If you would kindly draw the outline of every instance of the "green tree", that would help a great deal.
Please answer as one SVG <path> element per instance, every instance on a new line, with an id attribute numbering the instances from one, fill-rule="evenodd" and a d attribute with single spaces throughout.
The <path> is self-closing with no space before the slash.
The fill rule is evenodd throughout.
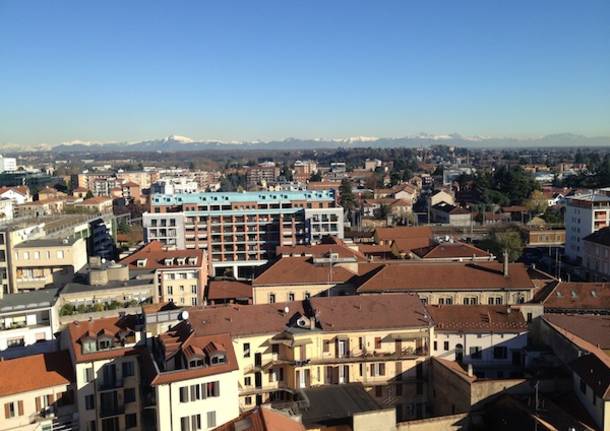
<path id="1" fill-rule="evenodd" d="M 524 246 L 523 240 L 520 232 L 516 229 L 509 229 L 502 231 L 491 231 L 487 236 L 480 244 L 480 248 L 488 250 L 494 254 L 497 258 L 501 258 L 504 252 L 508 253 L 509 261 L 514 262 L 521 256 Z"/>
<path id="2" fill-rule="evenodd" d="M 309 181 L 314 182 L 320 182 L 322 179 L 321 174 L 318 172 L 314 172 L 310 177 Z"/>
<path id="3" fill-rule="evenodd" d="M 89 199 L 94 197 L 92 192 L 90 190 L 88 191 L 87 192 L 85 196 L 85 199 Z"/>
<path id="4" fill-rule="evenodd" d="M 341 204 L 345 210 L 352 210 L 355 206 L 355 199 L 352 191 L 352 187 L 351 182 L 347 179 L 343 179 L 339 188 Z"/>
<path id="5" fill-rule="evenodd" d="M 564 222 L 564 217 L 562 211 L 559 209 L 550 207 L 545 210 L 545 211 L 542 217 L 545 221 L 546 223 L 551 224 L 563 224 Z"/>
<path id="6" fill-rule="evenodd" d="M 390 215 L 391 211 L 389 206 L 385 204 L 382 204 L 377 212 L 377 215 L 379 219 L 384 220 Z"/>
<path id="7" fill-rule="evenodd" d="M 529 199 L 526 201 L 525 205 L 530 213 L 537 215 L 544 213 L 548 207 L 548 201 L 544 195 L 542 191 L 537 190 L 532 192 Z"/>

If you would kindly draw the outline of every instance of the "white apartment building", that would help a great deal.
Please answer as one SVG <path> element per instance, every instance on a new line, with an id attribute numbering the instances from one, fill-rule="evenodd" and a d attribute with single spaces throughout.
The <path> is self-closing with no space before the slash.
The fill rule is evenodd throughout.
<path id="1" fill-rule="evenodd" d="M 182 194 L 197 193 L 199 190 L 199 185 L 195 179 L 187 177 L 169 177 L 165 178 L 162 178 L 158 180 L 151 185 L 151 194 L 166 194 L 170 195 L 177 194 Z"/>
<path id="2" fill-rule="evenodd" d="M 478 377 L 499 378 L 505 378 L 522 368 L 524 357 L 523 353 L 527 343 L 527 324 L 521 312 L 506 305 L 432 305 L 426 307 L 435 323 L 435 328 L 431 341 L 431 356 L 453 361 L 472 366 Z"/>
<path id="3" fill-rule="evenodd" d="M 48 352 L 56 350 L 57 344 L 53 334 L 59 329 L 59 320 L 55 306 L 57 295 L 57 289 L 47 289 L 39 291 L 17 294 L 4 295 L 0 300 L 0 358 L 12 358 L 25 355 Z"/>
<path id="4" fill-rule="evenodd" d="M 582 260 L 584 252 L 583 238 L 596 231 L 605 227 L 610 226 L 610 188 L 604 188 L 584 194 L 580 194 L 566 198 L 566 210 L 564 218 L 564 222 L 566 231 L 565 250 L 565 254 L 572 260 Z"/>
<path id="5" fill-rule="evenodd" d="M 16 171 L 17 167 L 16 158 L 4 157 L 0 154 L 0 172 L 9 172 Z"/>

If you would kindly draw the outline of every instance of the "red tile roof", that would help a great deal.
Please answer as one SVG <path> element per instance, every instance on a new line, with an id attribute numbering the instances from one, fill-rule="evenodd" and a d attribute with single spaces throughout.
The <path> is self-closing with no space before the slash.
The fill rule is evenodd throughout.
<path id="1" fill-rule="evenodd" d="M 486 251 L 478 248 L 472 245 L 460 242 L 453 243 L 446 243 L 434 244 L 427 247 L 418 248 L 412 250 L 413 253 L 423 259 L 444 258 L 472 258 L 473 256 L 478 257 L 491 257 L 492 255 Z"/>
<path id="2" fill-rule="evenodd" d="M 555 282 L 546 289 L 542 290 L 535 300 L 543 304 L 546 310 L 565 310 L 610 311 L 610 283 L 578 282 Z"/>
<path id="3" fill-rule="evenodd" d="M 432 290 L 448 291 L 457 290 L 513 290 L 532 289 L 534 286 L 528 275 L 526 267 L 522 264 L 518 263 L 509 264 L 509 275 L 504 277 L 501 263 L 494 262 L 474 263 L 385 263 L 364 276 L 358 288 L 358 293 L 393 292 L 412 292 Z"/>
<path id="4" fill-rule="evenodd" d="M 578 337 L 596 347 L 606 350 L 610 350 L 610 316 L 602 315 L 559 314 L 544 313 L 544 320 Z"/>
<path id="5" fill-rule="evenodd" d="M 233 337 L 248 335 L 278 333 L 284 330 L 297 314 L 308 315 L 309 305 L 318 312 L 320 328 L 325 331 L 368 330 L 396 328 L 427 327 L 429 322 L 426 310 L 417 296 L 413 294 L 398 294 L 396 295 L 377 295 L 320 297 L 313 298 L 309 301 L 300 301 L 285 303 L 246 305 L 215 305 L 203 307 L 190 307 L 189 312 L 189 320 L 196 336 L 228 333 Z M 287 306 L 288 313 L 284 312 Z"/>
<path id="6" fill-rule="evenodd" d="M 366 260 L 366 257 L 360 252 L 342 244 L 319 244 L 315 245 L 280 246 L 276 247 L 276 255 L 288 255 L 299 256 L 310 255 L 317 258 L 328 257 L 330 253 L 336 253 L 341 258 L 355 258 L 359 260 Z"/>
<path id="7" fill-rule="evenodd" d="M 199 268 L 206 264 L 205 252 L 199 249 L 167 250 L 163 248 L 162 244 L 158 241 L 153 241 L 146 244 L 130 255 L 122 259 L 119 263 L 126 265 L 132 268 L 138 267 L 138 260 L 146 260 L 145 265 L 139 268 L 162 269 L 166 268 L 170 269 L 175 268 L 195 267 Z M 184 265 L 178 265 L 176 258 L 183 258 L 187 259 L 194 257 L 198 259 L 195 265 L 190 265 L 187 260 Z M 165 265 L 165 258 L 174 258 L 173 265 Z"/>
<path id="8" fill-rule="evenodd" d="M 439 331 L 478 332 L 507 332 L 511 333 L 527 331 L 527 323 L 519 310 L 512 310 L 510 306 L 494 305 L 430 305 L 426 307 L 435 323 L 435 329 Z"/>
<path id="9" fill-rule="evenodd" d="M 397 239 L 391 242 L 391 246 L 395 248 L 400 252 L 405 252 L 403 253 L 409 252 L 414 249 L 426 247 L 432 243 L 432 238 L 422 237 L 420 238 L 413 238 Z"/>
<path id="10" fill-rule="evenodd" d="M 278 285 L 299 284 L 303 285 L 310 284 L 329 284 L 346 283 L 356 275 L 352 272 L 342 267 L 336 265 L 331 268 L 328 263 L 324 264 L 315 264 L 312 257 L 279 257 L 268 265 L 259 275 L 255 277 L 252 283 L 253 287 L 260 286 L 269 286 Z"/>
<path id="11" fill-rule="evenodd" d="M 252 298 L 252 285 L 248 282 L 233 280 L 209 280 L 206 297 L 209 300 L 223 300 Z"/>
<path id="12" fill-rule="evenodd" d="M 190 321 L 182 321 L 170 330 L 159 336 L 160 343 L 165 349 L 165 359 L 169 358 L 180 351 L 184 352 L 185 356 L 189 358 L 196 356 L 203 357 L 217 351 L 226 353 L 226 363 L 209 366 L 183 369 L 172 371 L 160 372 L 154 363 L 148 365 L 151 385 L 159 385 L 235 371 L 239 369 L 232 342 L 229 334 L 199 335 L 194 333 L 190 326 Z M 145 361 L 154 361 L 149 356 Z M 146 355 L 151 356 L 147 351 Z"/>
<path id="13" fill-rule="evenodd" d="M 0 396 L 5 396 L 37 390 L 60 385 L 67 385 L 74 381 L 73 369 L 68 350 L 49 353 L 32 355 L 13 359 L 0 361 Z"/>
<path id="14" fill-rule="evenodd" d="M 262 407 L 257 407 L 254 409 L 243 413 L 237 418 L 214 429 L 214 431 L 305 431 L 305 427 L 301 423 L 281 412 Z"/>
<path id="15" fill-rule="evenodd" d="M 93 335 L 104 332 L 113 337 L 124 331 L 135 332 L 135 328 L 137 320 L 137 316 L 133 315 L 129 315 L 122 317 L 114 317 L 97 319 L 89 321 L 84 321 L 74 322 L 68 325 L 67 329 L 69 338 L 71 343 L 75 361 L 76 363 L 119 357 L 134 354 L 135 352 L 134 347 L 127 347 L 88 353 L 83 353 L 81 342 L 83 336 Z"/>
<path id="16" fill-rule="evenodd" d="M 594 352 L 580 356 L 569 364 L 570 368 L 583 379 L 596 395 L 606 401 L 610 401 L 610 359 L 604 352 Z"/>

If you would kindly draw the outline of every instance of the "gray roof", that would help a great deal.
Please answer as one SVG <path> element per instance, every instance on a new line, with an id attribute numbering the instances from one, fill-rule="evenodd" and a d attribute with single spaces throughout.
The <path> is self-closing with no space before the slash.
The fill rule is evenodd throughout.
<path id="1" fill-rule="evenodd" d="M 71 246 L 79 239 L 73 237 L 72 238 L 60 239 L 53 239 L 49 238 L 28 240 L 18 244 L 14 247 L 19 248 L 42 247 L 40 248 L 50 247 Z"/>
<path id="2" fill-rule="evenodd" d="M 359 382 L 339 385 L 329 385 L 307 388 L 301 391 L 305 398 L 308 402 L 308 406 L 300 409 L 303 424 L 308 428 L 314 425 L 318 425 L 326 423 L 331 423 L 335 424 L 344 420 L 351 422 L 353 415 L 360 412 L 379 410 L 383 408 L 364 388 Z"/>
<path id="3" fill-rule="evenodd" d="M 10 313 L 24 310 L 28 310 L 42 308 L 50 308 L 55 302 L 57 298 L 58 289 L 53 288 L 15 294 L 5 294 L 0 301 L 0 313 Z"/>

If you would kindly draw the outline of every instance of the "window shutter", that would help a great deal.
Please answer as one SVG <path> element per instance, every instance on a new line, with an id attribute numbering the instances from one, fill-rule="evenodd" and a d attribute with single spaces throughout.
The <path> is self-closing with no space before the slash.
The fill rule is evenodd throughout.
<path id="1" fill-rule="evenodd" d="M 37 413 L 40 412 L 41 408 L 41 402 L 40 397 L 36 397 L 35 400 L 35 408 Z"/>
<path id="2" fill-rule="evenodd" d="M 55 400 L 54 398 L 54 394 L 50 394 L 48 397 L 49 405 L 53 404 L 54 400 Z"/>
<path id="3" fill-rule="evenodd" d="M 24 412 L 23 400 L 19 400 L 18 403 L 18 414 L 19 416 L 23 416 Z"/>
<path id="4" fill-rule="evenodd" d="M 8 419 L 10 418 L 10 407 L 9 403 L 5 403 L 4 406 L 5 414 L 5 418 Z"/>

